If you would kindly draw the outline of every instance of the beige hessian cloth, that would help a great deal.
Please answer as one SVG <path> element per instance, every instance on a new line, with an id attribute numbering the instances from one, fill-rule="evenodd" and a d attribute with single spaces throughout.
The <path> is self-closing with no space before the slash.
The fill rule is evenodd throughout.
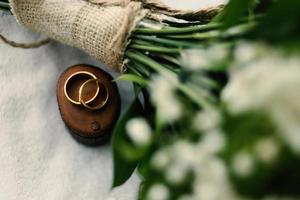
<path id="1" fill-rule="evenodd" d="M 66 44 L 82 49 L 89 54 L 117 71 L 122 71 L 123 56 L 127 41 L 130 34 L 140 20 L 145 17 L 149 17 L 159 19 L 159 14 L 164 14 L 183 18 L 188 17 L 192 18 L 196 16 L 208 18 L 215 14 L 218 8 L 200 11 L 184 12 L 176 10 L 172 10 L 157 0 L 150 0 L 146 1 L 138 0 L 10 0 L 12 11 L 19 23 L 35 31 Z"/>

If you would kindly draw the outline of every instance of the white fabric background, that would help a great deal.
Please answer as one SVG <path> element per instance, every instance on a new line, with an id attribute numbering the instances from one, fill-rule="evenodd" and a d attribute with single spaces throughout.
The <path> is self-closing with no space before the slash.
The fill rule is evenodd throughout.
<path id="1" fill-rule="evenodd" d="M 125 185 L 112 191 L 110 189 L 112 178 L 112 163 L 111 148 L 109 144 L 98 148 L 89 148 L 79 144 L 73 140 L 61 119 L 56 102 L 56 85 L 59 75 L 68 67 L 75 64 L 84 63 L 103 67 L 100 63 L 78 50 L 52 41 L 49 45 L 36 49 L 26 50 L 13 48 L 0 43 L 0 200 L 63 200 L 67 199 L 78 200 L 99 200 L 106 199 L 133 200 L 136 196 L 139 181 L 136 174 Z M 7 36 L 13 40 L 23 42 L 30 42 L 42 37 L 29 31 L 18 25 L 12 16 L 7 15 L 0 11 L 0 33 Z M 130 86 L 122 83 L 120 87 L 124 109 L 131 98 L 132 91 Z M 199 5 L 198 0 L 189 1 L 184 5 L 188 7 Z M 174 4 L 176 0 L 165 0 Z M 202 1 L 206 7 L 208 1 Z M 215 1 L 210 1 L 211 6 Z"/>

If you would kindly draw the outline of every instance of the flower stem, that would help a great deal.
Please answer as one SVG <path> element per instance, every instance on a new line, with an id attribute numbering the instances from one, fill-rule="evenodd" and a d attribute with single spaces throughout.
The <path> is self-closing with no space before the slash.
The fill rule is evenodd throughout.
<path id="1" fill-rule="evenodd" d="M 10 8 L 10 7 L 9 3 L 0 1 L 0 9 L 9 10 Z"/>
<path id="2" fill-rule="evenodd" d="M 181 49 L 177 48 L 170 48 L 154 46 L 150 46 L 138 44 L 133 44 L 129 46 L 129 48 L 138 50 L 142 50 L 152 52 L 158 53 L 175 54 L 179 54 L 181 51 Z"/>
<path id="3" fill-rule="evenodd" d="M 177 39 L 190 39 L 188 40 L 194 39 L 198 40 L 213 39 L 221 37 L 222 33 L 221 31 L 210 31 L 201 33 L 196 33 L 185 35 L 171 35 L 167 36 L 168 38 Z"/>
<path id="4" fill-rule="evenodd" d="M 190 39 L 198 40 L 217 39 L 219 38 L 222 39 L 226 38 L 231 37 L 239 36 L 244 34 L 247 33 L 254 28 L 257 24 L 253 22 L 249 23 L 248 23 L 235 26 L 225 31 L 215 30 L 199 33 L 195 33 L 182 35 L 178 34 L 179 35 L 171 35 L 165 36 L 168 38 L 175 39 L 179 39 L 192 40 Z"/>
<path id="5" fill-rule="evenodd" d="M 220 24 L 218 23 L 208 23 L 210 24 L 199 25 L 187 27 L 182 27 L 178 28 L 174 27 L 165 27 L 160 29 L 142 28 L 137 28 L 135 31 L 136 34 L 155 35 L 166 35 L 179 34 L 183 34 L 196 32 L 205 31 L 218 28 L 220 27 Z"/>
<path id="6" fill-rule="evenodd" d="M 158 55 L 155 55 L 155 57 L 162 59 L 170 63 L 172 63 L 172 64 L 180 67 L 181 65 L 180 61 L 176 58 L 169 55 L 160 54 L 156 54 Z"/>
<path id="7" fill-rule="evenodd" d="M 136 35 L 135 34 L 134 39 L 136 38 L 145 41 L 153 42 L 155 43 L 167 45 L 171 46 L 180 47 L 187 47 L 192 48 L 197 47 L 201 47 L 201 45 L 190 42 L 174 40 L 170 39 L 154 37 L 154 36 Z"/>
<path id="8" fill-rule="evenodd" d="M 173 72 L 163 67 L 163 66 L 152 59 L 138 52 L 132 51 L 127 51 L 126 54 L 127 58 L 128 58 L 135 61 L 147 66 L 151 68 L 166 78 L 170 81 L 182 92 L 187 96 L 200 107 L 207 108 L 213 107 L 212 106 L 212 104 L 200 95 L 199 95 L 192 90 L 188 87 L 186 85 L 182 84 L 178 81 L 176 73 Z"/>

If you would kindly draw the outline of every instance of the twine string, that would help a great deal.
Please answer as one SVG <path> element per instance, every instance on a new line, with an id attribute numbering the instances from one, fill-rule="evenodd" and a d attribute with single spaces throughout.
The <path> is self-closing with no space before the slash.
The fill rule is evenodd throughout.
<path id="1" fill-rule="evenodd" d="M 34 48 L 38 48 L 47 44 L 51 41 L 49 38 L 44 39 L 36 42 L 28 43 L 19 43 L 8 39 L 4 36 L 1 33 L 0 36 L 0 40 L 6 44 L 12 47 L 26 49 Z"/>

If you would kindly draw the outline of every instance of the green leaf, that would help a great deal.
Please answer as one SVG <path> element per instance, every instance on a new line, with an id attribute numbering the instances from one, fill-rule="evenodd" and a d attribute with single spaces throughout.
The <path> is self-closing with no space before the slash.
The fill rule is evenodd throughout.
<path id="1" fill-rule="evenodd" d="M 150 146 L 151 145 L 147 145 L 142 147 L 138 147 L 134 146 L 129 143 L 124 142 L 118 146 L 120 155 L 128 161 L 133 161 L 131 162 L 139 161 L 148 153 Z"/>
<path id="2" fill-rule="evenodd" d="M 281 42 L 282 41 L 287 41 L 289 40 L 293 42 L 297 40 L 299 42 L 300 22 L 300 0 L 280 0 L 273 3 L 273 4 L 270 10 L 267 14 L 266 18 L 260 26 L 256 29 L 256 35 L 264 38 L 268 40 L 277 41 Z"/>
<path id="3" fill-rule="evenodd" d="M 130 119 L 135 117 L 140 116 L 143 114 L 143 109 L 142 105 L 138 99 L 137 97 L 124 115 L 119 121 L 115 129 L 114 128 L 112 143 L 113 149 L 114 171 L 113 187 L 116 187 L 121 185 L 127 181 L 130 177 L 138 164 L 138 161 L 129 160 L 126 158 L 124 156 L 121 152 L 123 150 L 119 149 L 123 146 L 127 139 L 126 132 L 126 124 Z"/>
<path id="4" fill-rule="evenodd" d="M 116 77 L 115 81 L 128 81 L 136 83 L 142 86 L 147 86 L 149 82 L 149 81 L 137 75 L 131 74 L 122 74 L 124 75 L 120 75 L 117 79 Z"/>
<path id="5" fill-rule="evenodd" d="M 272 167 L 265 166 L 258 162 L 255 158 L 255 146 L 259 140 L 270 137 L 274 137 L 274 133 L 276 133 L 276 127 L 274 123 L 268 114 L 261 110 L 259 111 L 253 111 L 237 115 L 224 114 L 224 121 L 223 128 L 226 134 L 227 140 L 227 144 L 222 156 L 229 166 L 233 158 L 240 152 L 245 151 L 252 155 L 255 167 L 251 175 L 243 177 L 238 176 L 234 173 L 230 172 L 230 177 L 237 191 L 242 194 L 248 196 L 255 197 L 255 200 L 259 198 L 261 194 L 265 194 L 268 185 L 270 180 L 274 174 L 273 167 L 277 167 L 275 163 L 271 165 Z"/>
<path id="6" fill-rule="evenodd" d="M 223 11 L 213 19 L 213 22 L 223 22 L 224 24 L 223 23 L 224 28 L 228 28 L 238 23 L 242 17 L 246 16 L 254 6 L 256 1 L 254 0 L 242 0 L 244 1 L 238 0 L 231 0 L 227 5 Z"/>

